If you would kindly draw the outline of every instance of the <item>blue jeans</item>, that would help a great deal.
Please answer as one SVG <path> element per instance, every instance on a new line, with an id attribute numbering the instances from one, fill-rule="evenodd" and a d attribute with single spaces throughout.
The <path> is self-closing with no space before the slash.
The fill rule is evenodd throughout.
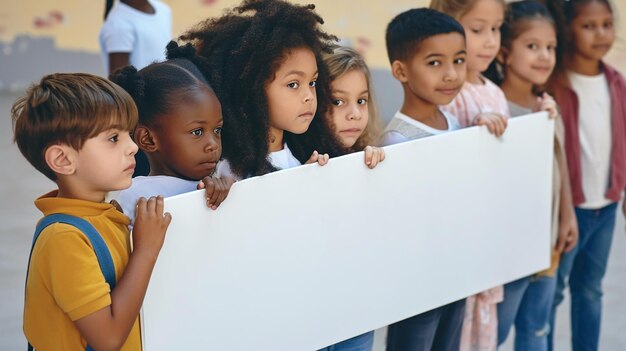
<path id="1" fill-rule="evenodd" d="M 551 329 L 553 330 L 557 306 L 562 302 L 564 297 L 563 292 L 566 286 L 566 280 L 568 280 L 571 294 L 571 323 L 572 349 L 576 351 L 581 350 L 597 350 L 600 332 L 602 303 L 602 280 L 605 274 L 614 231 L 617 202 L 600 209 L 590 210 L 575 208 L 579 231 L 579 240 L 577 246 L 571 251 L 562 256 L 557 276 L 557 284 L 551 317 Z M 553 337 L 551 332 L 549 339 L 549 350 L 553 349 Z"/>
<path id="2" fill-rule="evenodd" d="M 550 315 L 556 286 L 556 278 L 547 276 L 531 276 L 519 279 L 504 286 L 504 299 L 498 306 L 498 345 L 504 343 L 513 324 L 515 325 L 515 351 L 548 351 L 548 339 Z"/>
<path id="3" fill-rule="evenodd" d="M 374 331 L 372 331 L 352 338 L 330 346 L 323 348 L 318 351 L 371 351 L 373 346 L 374 335 Z"/>
<path id="4" fill-rule="evenodd" d="M 404 320 L 388 326 L 387 347 L 386 351 L 428 351 L 432 350 L 441 351 L 458 351 L 460 346 L 460 342 L 462 326 L 465 314 L 465 299 L 463 299 Z"/>

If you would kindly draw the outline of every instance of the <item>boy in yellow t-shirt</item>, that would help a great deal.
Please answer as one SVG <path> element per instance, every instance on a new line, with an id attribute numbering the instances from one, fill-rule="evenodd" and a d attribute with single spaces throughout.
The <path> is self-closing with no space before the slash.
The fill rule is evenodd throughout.
<path id="1" fill-rule="evenodd" d="M 15 140 L 21 152 L 34 167 L 57 184 L 58 189 L 42 196 L 34 202 L 44 215 L 65 214 L 82 218 L 95 228 L 104 241 L 113 261 L 115 273 L 115 289 L 111 290 L 104 277 L 91 243 L 83 231 L 71 225 L 60 223 L 51 224 L 42 231 L 33 248 L 27 278 L 24 317 L 24 332 L 30 344 L 37 350 L 84 350 L 88 345 L 95 350 L 141 350 L 138 316 L 153 268 L 161 248 L 171 217 L 163 212 L 163 201 L 162 197 L 138 200 L 133 237 L 133 252 L 130 251 L 129 219 L 112 205 L 104 202 L 106 192 L 129 188 L 135 164 L 134 156 L 138 149 L 129 136 L 137 121 L 137 110 L 132 99 L 122 88 L 102 78 L 87 74 L 53 74 L 44 77 L 13 104 L 12 113 Z"/>

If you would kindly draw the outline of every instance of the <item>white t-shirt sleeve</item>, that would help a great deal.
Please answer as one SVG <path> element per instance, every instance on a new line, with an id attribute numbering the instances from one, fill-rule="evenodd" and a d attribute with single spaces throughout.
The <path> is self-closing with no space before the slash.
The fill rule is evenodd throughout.
<path id="1" fill-rule="evenodd" d="M 222 178 L 227 177 L 231 178 L 236 181 L 242 180 L 241 179 L 241 178 L 235 175 L 232 170 L 228 161 L 224 159 L 220 160 L 216 167 L 216 169 L 215 176 L 218 178 Z"/>
<path id="2" fill-rule="evenodd" d="M 102 51 L 108 54 L 113 53 L 128 53 L 132 52 L 136 40 L 134 28 L 129 21 L 122 19 L 116 19 L 111 18 L 111 21 L 106 21 L 101 30 L 101 37 Z"/>
<path id="3" fill-rule="evenodd" d="M 460 123 L 459 122 L 457 118 L 451 113 L 447 111 L 442 111 L 447 121 L 448 125 L 448 131 L 452 131 L 456 130 L 461 129 Z"/>
<path id="4" fill-rule="evenodd" d="M 396 131 L 391 130 L 383 134 L 382 138 L 381 139 L 381 145 L 384 146 L 392 145 L 409 141 L 409 139 L 404 136 Z"/>
<path id="5" fill-rule="evenodd" d="M 120 204 L 125 215 L 129 217 L 130 221 L 130 227 L 131 231 L 134 224 L 135 216 L 135 211 L 137 202 L 141 195 L 136 192 L 135 189 L 130 188 L 120 192 L 117 197 L 116 201 Z"/>

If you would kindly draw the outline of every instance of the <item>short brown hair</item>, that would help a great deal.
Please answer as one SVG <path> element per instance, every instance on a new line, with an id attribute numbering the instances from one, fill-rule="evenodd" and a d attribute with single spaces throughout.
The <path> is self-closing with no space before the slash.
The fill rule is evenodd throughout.
<path id="1" fill-rule="evenodd" d="M 47 164 L 44 157 L 45 152 L 48 147 L 55 144 L 66 144 L 77 150 L 81 149 L 86 140 L 96 136 L 100 133 L 109 129 L 132 130 L 137 122 L 137 109 L 132 99 L 124 89 L 105 79 L 94 75 L 82 73 L 57 73 L 43 77 L 38 84 L 34 84 L 27 90 L 26 94 L 15 101 L 11 109 L 15 142 L 23 155 L 33 166 L 51 180 L 56 180 L 56 175 Z"/>

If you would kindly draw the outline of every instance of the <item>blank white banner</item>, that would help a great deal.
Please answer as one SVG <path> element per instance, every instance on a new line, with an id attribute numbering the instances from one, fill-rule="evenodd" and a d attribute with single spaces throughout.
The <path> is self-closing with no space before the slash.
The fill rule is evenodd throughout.
<path id="1" fill-rule="evenodd" d="M 406 318 L 546 268 L 549 264 L 551 196 L 553 155 L 553 123 L 542 113 L 512 119 L 504 136 L 498 140 L 483 128 L 471 128 L 385 148 L 387 159 L 373 171 L 364 166 L 362 152 L 330 160 L 328 166 L 307 165 L 235 183 L 227 199 L 216 212 L 206 209 L 203 190 L 166 199 L 166 208 L 173 218 L 147 293 L 143 310 L 143 339 L 146 351 L 192 348 L 207 350 L 314 350 Z"/>

